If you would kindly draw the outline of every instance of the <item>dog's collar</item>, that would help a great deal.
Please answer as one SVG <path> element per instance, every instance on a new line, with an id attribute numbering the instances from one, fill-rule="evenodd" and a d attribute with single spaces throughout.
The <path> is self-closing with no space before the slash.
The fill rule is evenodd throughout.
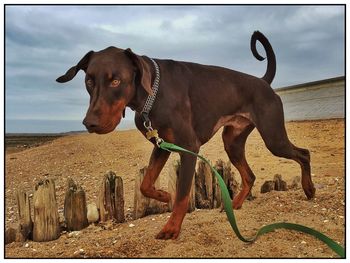
<path id="1" fill-rule="evenodd" d="M 149 58 L 152 62 L 154 66 L 156 74 L 155 79 L 152 86 L 152 94 L 148 95 L 144 106 L 141 112 L 141 116 L 143 117 L 144 123 L 145 124 L 151 125 L 150 120 L 148 116 L 151 110 L 157 94 L 159 88 L 160 78 L 160 72 L 158 64 L 151 58 Z"/>

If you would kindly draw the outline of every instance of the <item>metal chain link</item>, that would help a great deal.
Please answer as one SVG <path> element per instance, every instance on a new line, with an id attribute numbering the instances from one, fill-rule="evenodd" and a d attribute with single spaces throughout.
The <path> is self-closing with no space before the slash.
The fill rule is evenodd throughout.
<path id="1" fill-rule="evenodd" d="M 150 59 L 154 66 L 156 72 L 156 76 L 154 82 L 152 86 L 152 94 L 147 97 L 145 104 L 141 113 L 142 117 L 143 115 L 144 122 L 143 124 L 147 131 L 146 134 L 147 139 L 149 140 L 153 138 L 155 139 L 155 142 L 158 147 L 160 147 L 160 145 L 163 141 L 163 139 L 159 137 L 158 132 L 157 130 L 152 128 L 151 120 L 149 119 L 148 115 L 151 110 L 157 94 L 159 88 L 160 78 L 160 72 L 159 67 L 155 61 L 151 58 Z"/>
<path id="2" fill-rule="evenodd" d="M 151 110 L 157 94 L 159 88 L 160 78 L 160 72 L 159 67 L 155 61 L 151 58 L 150 59 L 155 67 L 156 75 L 154 82 L 152 86 L 152 95 L 148 95 L 145 104 L 143 108 L 142 113 L 146 113 L 148 115 Z"/>

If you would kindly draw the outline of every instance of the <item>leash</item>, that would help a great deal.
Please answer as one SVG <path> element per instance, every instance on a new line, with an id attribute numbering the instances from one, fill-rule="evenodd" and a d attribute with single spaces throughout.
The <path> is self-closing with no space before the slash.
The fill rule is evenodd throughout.
<path id="1" fill-rule="evenodd" d="M 248 243 L 252 243 L 260 236 L 278 229 L 287 229 L 294 230 L 311 235 L 325 243 L 330 248 L 342 258 L 345 258 L 345 249 L 333 240 L 327 236 L 311 228 L 298 224 L 282 222 L 272 224 L 261 227 L 254 236 L 247 238 L 243 237 L 238 228 L 232 206 L 232 202 L 226 185 L 221 176 L 216 169 L 212 167 L 208 160 L 198 154 L 171 143 L 166 142 L 161 138 L 159 136 L 157 130 L 152 128 L 152 124 L 148 115 L 151 110 L 158 91 L 160 80 L 160 72 L 159 67 L 155 61 L 150 58 L 154 66 L 156 74 L 156 77 L 152 87 L 153 94 L 148 96 L 147 100 L 141 113 L 141 115 L 144 121 L 144 126 L 147 130 L 146 137 L 149 140 L 154 139 L 157 147 L 170 152 L 184 152 L 195 156 L 208 164 L 217 179 L 220 188 L 225 211 L 229 222 L 234 232 L 241 241 Z"/>
<path id="2" fill-rule="evenodd" d="M 190 154 L 195 156 L 203 161 L 208 164 L 218 180 L 219 188 L 220 186 L 225 211 L 229 222 L 233 230 L 237 236 L 240 240 L 247 243 L 251 243 L 255 241 L 258 237 L 266 233 L 272 232 L 277 229 L 287 229 L 294 230 L 308 234 L 313 236 L 325 243 L 330 248 L 342 258 L 345 258 L 345 251 L 343 247 L 327 236 L 311 228 L 298 224 L 283 222 L 276 223 L 268 225 L 261 227 L 253 237 L 247 238 L 243 237 L 240 232 L 236 222 L 235 216 L 232 207 L 232 202 L 226 185 L 220 174 L 219 174 L 215 168 L 213 168 L 207 159 L 200 155 L 171 143 L 162 141 L 158 144 L 158 147 L 164 150 L 171 152 L 182 152 Z"/>

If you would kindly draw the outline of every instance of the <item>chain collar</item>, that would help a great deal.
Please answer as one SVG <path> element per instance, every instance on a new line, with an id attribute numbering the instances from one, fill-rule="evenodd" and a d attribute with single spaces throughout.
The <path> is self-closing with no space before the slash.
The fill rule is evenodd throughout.
<path id="1" fill-rule="evenodd" d="M 146 138 L 150 141 L 153 137 L 155 140 L 155 142 L 158 147 L 160 147 L 160 145 L 163 141 L 164 140 L 160 138 L 156 129 L 153 129 L 151 122 L 148 115 L 151 110 L 157 94 L 159 88 L 160 78 L 160 72 L 159 67 L 155 61 L 151 58 L 150 59 L 153 64 L 155 69 L 156 75 L 154 82 L 152 86 L 152 94 L 147 97 L 145 104 L 142 110 L 141 115 L 143 119 L 143 124 L 147 131 L 146 134 Z"/>
<path id="2" fill-rule="evenodd" d="M 147 97 L 145 104 L 142 110 L 141 115 L 143 116 L 147 116 L 147 118 L 148 118 L 149 113 L 151 110 L 157 94 L 159 88 L 160 78 L 160 72 L 158 64 L 151 58 L 150 59 L 153 64 L 155 69 L 156 75 L 154 82 L 152 86 L 152 94 Z M 144 118 L 145 120 L 143 121 L 149 121 L 149 119 L 146 119 Z"/>

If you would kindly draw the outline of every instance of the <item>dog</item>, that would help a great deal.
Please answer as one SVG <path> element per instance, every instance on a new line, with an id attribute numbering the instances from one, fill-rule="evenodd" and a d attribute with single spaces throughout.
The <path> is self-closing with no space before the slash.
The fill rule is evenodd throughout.
<path id="1" fill-rule="evenodd" d="M 265 75 L 261 78 L 222 67 L 163 59 L 153 59 L 135 54 L 132 50 L 109 47 L 98 52 L 90 51 L 74 66 L 69 69 L 65 74 L 56 80 L 61 83 L 69 81 L 82 69 L 85 73 L 85 85 L 90 97 L 90 104 L 83 123 L 90 133 L 105 134 L 113 131 L 120 122 L 127 106 L 135 112 L 135 123 L 138 130 L 146 137 L 150 125 L 158 131 L 160 138 L 197 153 L 201 147 L 223 126 L 222 138 L 225 150 L 230 160 L 240 173 L 242 182 L 242 189 L 235 197 L 232 203 L 234 209 L 240 209 L 255 182 L 255 176 L 245 159 L 245 145 L 247 137 L 256 127 L 270 152 L 276 156 L 294 160 L 301 166 L 302 180 L 302 187 L 308 199 L 314 198 L 315 190 L 311 177 L 309 150 L 296 147 L 289 140 L 285 129 L 283 108 L 281 99 L 270 86 L 276 72 L 276 60 L 274 52 L 267 38 L 257 30 L 251 37 L 251 51 L 257 60 L 265 60 L 257 51 L 256 46 L 257 40 L 263 45 L 267 58 L 267 69 Z M 188 207 L 190 189 L 195 169 L 196 157 L 185 153 L 180 153 L 180 170 L 172 214 L 162 230 L 156 235 L 156 239 L 177 239 Z M 151 139 L 154 147 L 145 176 L 140 188 L 144 196 L 168 203 L 172 199 L 168 192 L 155 188 L 154 184 L 171 153 L 159 148 L 156 141 Z M 157 91 L 152 107 L 145 117 L 143 113 L 144 106 L 149 97 L 153 97 Z M 159 90 L 155 91 L 152 87 L 158 78 Z"/>

